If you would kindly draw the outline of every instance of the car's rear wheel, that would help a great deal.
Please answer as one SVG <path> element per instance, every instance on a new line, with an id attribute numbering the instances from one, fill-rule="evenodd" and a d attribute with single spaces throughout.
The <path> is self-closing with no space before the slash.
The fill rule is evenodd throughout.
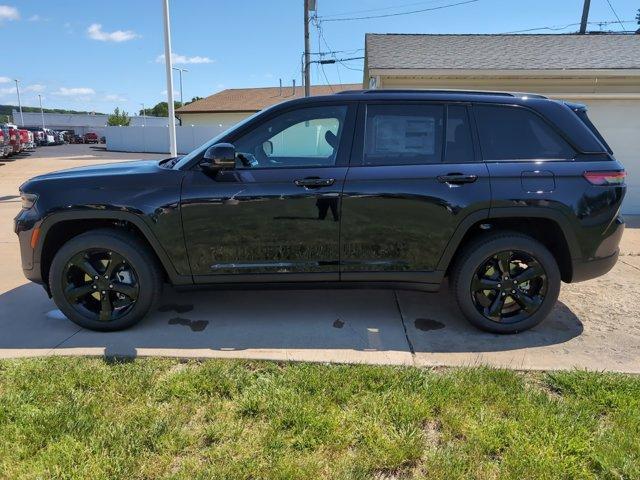
<path id="1" fill-rule="evenodd" d="M 70 240 L 62 246 L 54 258 L 50 269 L 49 280 L 50 289 L 55 303 L 68 318 L 79 325 L 92 330 L 109 331 L 118 330 L 130 327 L 142 319 L 152 307 L 159 297 L 162 286 L 162 275 L 155 258 L 139 240 L 125 232 L 103 229 L 82 234 Z"/>
<path id="2" fill-rule="evenodd" d="M 558 298 L 561 280 L 559 269 L 554 257 L 544 245 L 530 237 L 515 233 L 497 233 L 485 237 L 467 246 L 454 268 L 452 276 L 453 291 L 461 311 L 472 324 L 484 330 L 496 333 L 516 333 L 531 328 L 539 323 L 550 313 Z"/>

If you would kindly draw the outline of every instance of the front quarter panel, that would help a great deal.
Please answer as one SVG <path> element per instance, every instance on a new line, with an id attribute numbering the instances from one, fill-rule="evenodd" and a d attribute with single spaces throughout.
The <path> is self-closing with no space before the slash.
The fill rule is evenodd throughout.
<path id="1" fill-rule="evenodd" d="M 184 172 L 161 168 L 153 161 L 148 167 L 127 172 L 97 174 L 84 176 L 65 175 L 37 178 L 27 182 L 21 187 L 22 191 L 38 193 L 39 197 L 34 209 L 20 213 L 16 219 L 16 234 L 40 224 L 42 231 L 41 238 L 45 239 L 47 230 L 60 221 L 80 219 L 109 219 L 130 221 L 139 228 L 156 251 L 170 276 L 191 275 L 186 254 L 180 215 L 180 189 Z M 43 243 L 42 239 L 34 253 L 34 265 L 39 263 Z"/>

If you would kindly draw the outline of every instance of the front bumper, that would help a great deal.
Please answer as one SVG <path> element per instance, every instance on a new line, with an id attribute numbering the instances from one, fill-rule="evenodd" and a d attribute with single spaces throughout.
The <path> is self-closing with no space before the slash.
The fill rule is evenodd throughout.
<path id="1" fill-rule="evenodd" d="M 42 278 L 41 270 L 39 262 L 35 261 L 35 252 L 31 243 L 34 230 L 39 227 L 41 222 L 30 215 L 30 212 L 22 210 L 14 219 L 14 232 L 17 234 L 20 248 L 22 269 L 24 274 L 27 279 L 36 283 L 43 284 L 44 282 Z"/>

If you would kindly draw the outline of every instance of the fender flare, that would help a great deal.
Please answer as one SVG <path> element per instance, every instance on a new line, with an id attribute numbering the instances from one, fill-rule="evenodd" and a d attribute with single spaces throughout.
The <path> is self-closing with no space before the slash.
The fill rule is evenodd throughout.
<path id="1" fill-rule="evenodd" d="M 482 221 L 489 222 L 493 219 L 512 218 L 518 219 L 537 218 L 552 220 L 560 227 L 570 252 L 571 259 L 581 257 L 581 248 L 574 233 L 568 226 L 569 219 L 561 212 L 553 208 L 537 207 L 528 207 L 502 207 L 479 210 L 470 214 L 462 220 L 449 241 L 437 265 L 438 270 L 446 271 L 452 260 L 454 255 L 461 243 L 464 237 L 474 224 Z"/>
<path id="2" fill-rule="evenodd" d="M 65 221 L 86 220 L 103 220 L 126 221 L 131 223 L 138 229 L 149 244 L 160 261 L 169 278 L 170 282 L 175 285 L 193 284 L 192 275 L 182 275 L 177 272 L 169 256 L 148 225 L 141 218 L 130 212 L 122 211 L 114 211 L 110 210 L 102 211 L 91 210 L 87 211 L 71 211 L 57 212 L 49 215 L 43 219 L 40 225 L 41 239 L 34 252 L 34 265 L 41 265 L 42 249 L 46 242 L 47 235 L 50 229 L 55 225 Z"/>

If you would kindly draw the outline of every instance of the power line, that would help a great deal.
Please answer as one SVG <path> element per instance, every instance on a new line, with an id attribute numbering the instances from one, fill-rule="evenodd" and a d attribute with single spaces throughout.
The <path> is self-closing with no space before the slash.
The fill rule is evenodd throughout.
<path id="1" fill-rule="evenodd" d="M 326 15 L 322 16 L 322 18 L 330 18 L 350 15 L 364 13 L 380 11 L 389 10 L 400 8 L 408 7 L 430 3 L 435 3 L 442 0 L 428 0 L 424 1 L 409 3 L 377 8 L 345 12 Z"/>
<path id="2" fill-rule="evenodd" d="M 576 26 L 580 25 L 580 21 L 576 23 L 571 23 L 564 26 L 549 26 L 532 28 L 520 30 L 505 32 L 502 34 L 508 34 L 523 33 L 542 30 L 557 31 L 563 30 L 572 26 Z M 629 23 L 634 23 L 634 20 L 627 20 L 623 21 L 617 20 L 610 20 L 608 21 L 593 21 L 587 22 L 588 24 L 603 25 L 607 25 L 617 23 L 622 23 L 620 24 Z"/>
<path id="3" fill-rule="evenodd" d="M 413 14 L 420 13 L 448 8 L 456 6 L 478 2 L 480 0 L 468 0 L 459 2 L 440 6 L 416 10 L 404 12 L 391 13 L 387 14 L 376 15 L 355 17 L 345 18 L 333 18 L 323 19 L 323 17 L 319 17 L 320 21 L 325 22 L 333 22 L 348 21 L 361 20 L 382 18 L 400 16 Z"/>
<path id="4" fill-rule="evenodd" d="M 617 13 L 612 5 L 611 1 L 610 0 L 606 0 L 611 10 L 621 26 L 624 31 L 625 28 Z"/>

